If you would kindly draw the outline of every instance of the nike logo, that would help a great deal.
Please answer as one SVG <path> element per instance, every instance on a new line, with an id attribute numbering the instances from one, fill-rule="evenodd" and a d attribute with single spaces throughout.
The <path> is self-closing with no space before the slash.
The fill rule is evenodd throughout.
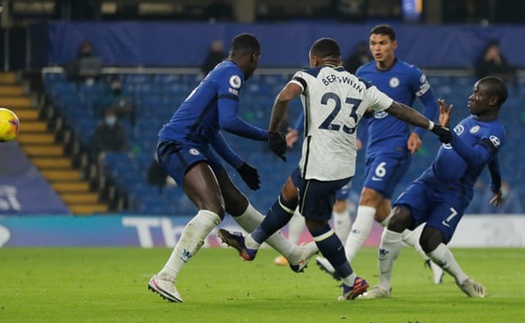
<path id="1" fill-rule="evenodd" d="M 381 181 L 384 179 L 373 176 L 372 179 L 374 181 Z"/>

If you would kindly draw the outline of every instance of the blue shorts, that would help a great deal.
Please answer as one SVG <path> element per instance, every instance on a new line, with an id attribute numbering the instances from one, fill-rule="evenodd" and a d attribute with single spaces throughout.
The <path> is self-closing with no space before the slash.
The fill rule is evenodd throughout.
<path id="1" fill-rule="evenodd" d="M 224 169 L 219 160 L 210 150 L 209 145 L 198 145 L 194 143 L 160 140 L 157 145 L 157 153 L 160 166 L 176 181 L 179 186 L 183 187 L 184 179 L 185 174 L 198 162 L 203 161 L 210 165 L 213 172 L 217 174 Z"/>
<path id="2" fill-rule="evenodd" d="M 422 181 L 414 181 L 407 189 L 393 204 L 395 206 L 404 206 L 409 208 L 414 219 L 416 228 L 422 223 L 427 222 L 427 226 L 434 228 L 442 232 L 444 239 L 444 243 L 448 243 L 452 237 L 454 232 L 468 205 L 462 193 L 457 191 L 437 190 L 426 183 Z"/>
<path id="3" fill-rule="evenodd" d="M 351 182 L 349 182 L 336 192 L 336 200 L 347 200 L 349 197 L 350 192 Z"/>
<path id="4" fill-rule="evenodd" d="M 333 204 L 335 204 L 336 192 L 351 180 L 351 178 L 347 178 L 333 181 L 305 180 L 301 175 L 299 168 L 295 169 L 291 176 L 292 181 L 299 191 L 299 212 L 306 218 L 318 221 L 329 221 L 332 215 Z"/>
<path id="5" fill-rule="evenodd" d="M 409 154 L 391 155 L 382 155 L 380 154 L 366 158 L 364 187 L 374 190 L 382 194 L 384 199 L 391 199 L 391 198 L 396 186 L 406 174 L 409 168 L 411 160 L 410 152 Z"/>

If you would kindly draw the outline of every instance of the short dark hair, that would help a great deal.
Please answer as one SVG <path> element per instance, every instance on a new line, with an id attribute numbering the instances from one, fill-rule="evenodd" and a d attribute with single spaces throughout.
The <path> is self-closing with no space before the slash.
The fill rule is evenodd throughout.
<path id="1" fill-rule="evenodd" d="M 498 98 L 498 105 L 500 106 L 507 100 L 508 96 L 508 91 L 506 85 L 500 78 L 492 76 L 482 78 L 477 82 L 481 83 L 479 84 L 484 83 L 488 84 L 489 88 L 488 90 L 492 95 L 496 95 Z"/>
<path id="2" fill-rule="evenodd" d="M 340 58 L 340 48 L 338 43 L 334 39 L 328 38 L 321 38 L 314 42 L 310 50 L 311 53 L 322 58 L 329 57 Z"/>
<path id="3" fill-rule="evenodd" d="M 381 25 L 377 25 L 371 29 L 370 34 L 370 35 L 375 34 L 385 35 L 389 36 L 390 40 L 395 41 L 396 39 L 396 35 L 395 31 L 390 25 L 386 24 L 379 24 Z"/>
<path id="4" fill-rule="evenodd" d="M 231 51 L 242 52 L 249 52 L 254 53 L 252 52 L 260 53 L 260 45 L 257 39 L 254 35 L 247 33 L 243 33 L 236 36 L 232 39 L 231 46 Z"/>

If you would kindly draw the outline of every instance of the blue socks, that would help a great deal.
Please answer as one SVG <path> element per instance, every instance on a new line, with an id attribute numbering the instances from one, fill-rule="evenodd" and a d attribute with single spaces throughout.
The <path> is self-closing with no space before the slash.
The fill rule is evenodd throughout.
<path id="1" fill-rule="evenodd" d="M 251 234 L 252 237 L 256 242 L 261 243 L 265 241 L 269 237 L 287 224 L 290 220 L 294 213 L 298 203 L 297 201 L 286 202 L 281 194 L 277 200 L 269 210 L 265 218 L 262 222 Z"/>
<path id="2" fill-rule="evenodd" d="M 317 245 L 319 250 L 322 254 L 330 263 L 334 268 L 341 278 L 345 278 L 351 275 L 353 271 L 346 257 L 342 243 L 328 223 L 324 226 L 314 230 L 309 230 L 312 236 Z"/>

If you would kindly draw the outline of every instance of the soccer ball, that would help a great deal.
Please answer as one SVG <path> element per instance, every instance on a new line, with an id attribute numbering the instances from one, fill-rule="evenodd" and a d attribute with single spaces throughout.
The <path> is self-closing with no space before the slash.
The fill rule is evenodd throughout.
<path id="1" fill-rule="evenodd" d="M 0 142 L 7 142 L 13 140 L 17 136 L 19 129 L 20 122 L 18 118 L 14 112 L 8 109 L 4 108 L 0 108 Z"/>

